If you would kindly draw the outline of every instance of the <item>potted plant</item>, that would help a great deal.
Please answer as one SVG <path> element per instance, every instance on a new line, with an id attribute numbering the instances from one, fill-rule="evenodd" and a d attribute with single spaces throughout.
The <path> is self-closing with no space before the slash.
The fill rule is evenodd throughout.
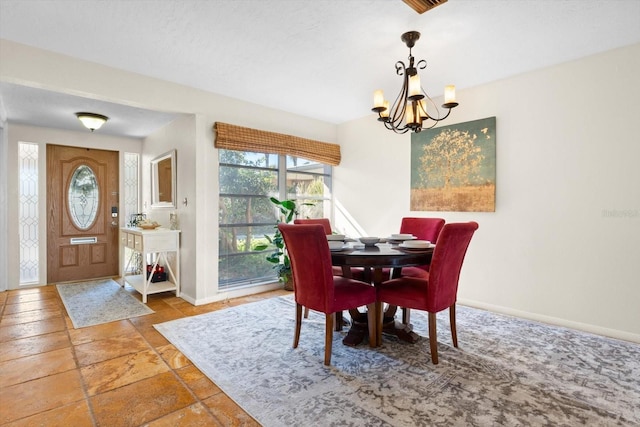
<path id="1" fill-rule="evenodd" d="M 273 251 L 266 257 L 267 261 L 273 263 L 280 282 L 284 282 L 284 289 L 289 290 L 293 290 L 293 277 L 292 277 L 290 260 L 287 254 L 284 240 L 277 226 L 276 225 L 274 236 L 264 235 L 268 242 L 274 246 Z M 296 218 L 299 213 L 297 203 L 293 200 L 285 200 L 281 201 L 272 196 L 270 200 L 279 210 L 281 214 L 281 222 L 290 223 Z M 260 244 L 255 246 L 255 250 L 264 250 L 270 247 L 268 244 Z M 313 203 L 302 203 L 303 206 L 313 206 Z"/>

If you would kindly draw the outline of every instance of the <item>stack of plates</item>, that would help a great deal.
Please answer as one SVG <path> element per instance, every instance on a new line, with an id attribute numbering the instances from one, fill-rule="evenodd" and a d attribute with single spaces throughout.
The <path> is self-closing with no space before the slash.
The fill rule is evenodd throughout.
<path id="1" fill-rule="evenodd" d="M 400 244 L 399 246 L 407 249 L 427 249 L 431 247 L 432 245 L 430 241 L 422 240 L 407 240 Z"/>
<path id="2" fill-rule="evenodd" d="M 345 235 L 339 234 L 331 234 L 326 236 L 328 241 L 344 241 L 345 239 Z"/>

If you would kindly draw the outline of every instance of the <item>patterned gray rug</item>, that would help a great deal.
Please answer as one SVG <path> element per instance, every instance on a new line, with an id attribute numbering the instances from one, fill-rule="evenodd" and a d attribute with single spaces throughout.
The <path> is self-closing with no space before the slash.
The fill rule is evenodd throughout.
<path id="1" fill-rule="evenodd" d="M 75 329 L 155 313 L 151 309 L 124 290 L 119 284 L 110 279 L 68 284 L 60 284 L 56 285 L 64 305 Z"/>
<path id="2" fill-rule="evenodd" d="M 365 342 L 354 349 L 341 344 L 344 333 L 334 333 L 332 367 L 323 366 L 324 316 L 313 312 L 303 321 L 300 346 L 293 350 L 294 304 L 289 295 L 155 325 L 160 332 L 239 405 L 264 426 L 486 426 L 497 425 L 520 426 L 587 426 L 640 425 L 640 345 L 458 306 L 458 349 L 452 347 L 446 311 L 438 315 L 440 365 L 431 365 L 428 338 L 422 338 L 415 344 L 407 344 L 385 334 L 382 347 L 371 350 Z M 425 337 L 428 331 L 426 317 L 422 312 L 412 311 L 413 330 Z"/>

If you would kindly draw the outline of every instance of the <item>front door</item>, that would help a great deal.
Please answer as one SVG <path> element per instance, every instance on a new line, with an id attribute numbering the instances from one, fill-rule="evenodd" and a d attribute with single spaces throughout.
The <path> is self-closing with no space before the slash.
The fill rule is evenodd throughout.
<path id="1" fill-rule="evenodd" d="M 118 152 L 56 145 L 47 145 L 47 283 L 63 282 L 114 276 L 118 275 L 119 248 L 118 244 L 119 220 L 117 216 L 112 217 L 112 213 L 116 214 L 120 211 L 118 207 L 119 157 Z"/>

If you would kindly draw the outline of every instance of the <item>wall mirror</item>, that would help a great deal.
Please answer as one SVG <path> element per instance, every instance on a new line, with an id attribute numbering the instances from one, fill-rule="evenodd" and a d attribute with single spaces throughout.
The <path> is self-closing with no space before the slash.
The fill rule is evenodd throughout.
<path id="1" fill-rule="evenodd" d="M 155 158 L 151 162 L 151 177 L 152 199 L 151 208 L 176 208 L 176 150 L 172 150 Z"/>

